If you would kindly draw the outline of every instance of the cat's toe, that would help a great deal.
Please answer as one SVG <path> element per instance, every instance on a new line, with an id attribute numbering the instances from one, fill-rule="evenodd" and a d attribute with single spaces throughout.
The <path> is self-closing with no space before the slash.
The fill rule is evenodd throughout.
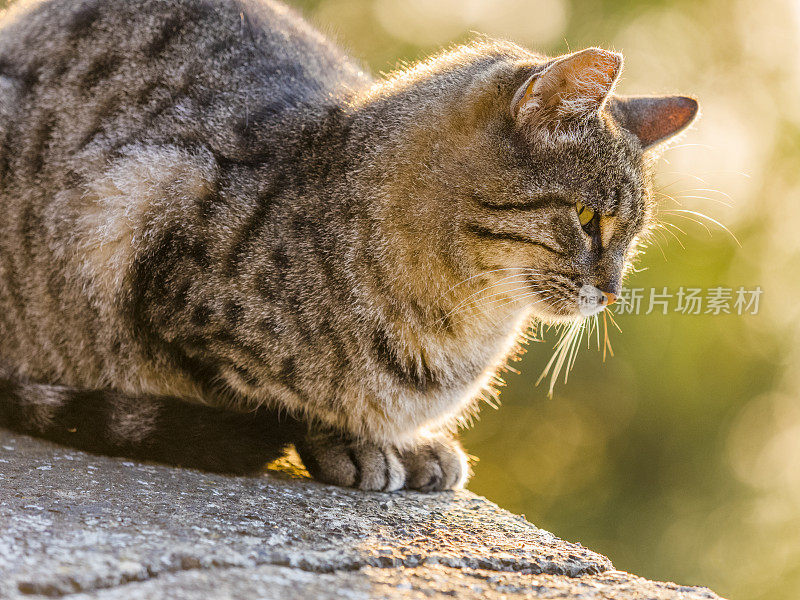
<path id="1" fill-rule="evenodd" d="M 350 441 L 336 436 L 313 436 L 295 445 L 307 469 L 314 478 L 322 482 L 347 487 L 352 487 L 367 491 L 393 491 L 403 488 L 405 481 L 405 468 L 396 451 L 391 448 L 384 448 L 370 443 Z"/>
<path id="2" fill-rule="evenodd" d="M 393 491 L 401 489 L 405 482 L 405 468 L 394 448 L 384 448 L 370 444 L 359 444 L 351 449 L 350 459 L 356 466 L 358 473 L 357 479 L 353 486 L 363 490 L 374 491 Z"/>
<path id="3" fill-rule="evenodd" d="M 406 469 L 406 482 L 405 487 L 427 492 L 454 489 L 458 489 L 464 486 L 469 475 L 469 469 L 467 457 L 458 441 L 443 437 L 426 440 L 413 448 L 402 452 L 401 457 Z"/>

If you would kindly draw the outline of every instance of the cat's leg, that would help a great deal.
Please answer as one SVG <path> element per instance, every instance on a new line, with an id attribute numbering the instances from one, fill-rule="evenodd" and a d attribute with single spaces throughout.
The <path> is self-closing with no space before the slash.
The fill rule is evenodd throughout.
<path id="1" fill-rule="evenodd" d="M 466 456 L 458 440 L 442 435 L 421 439 L 413 446 L 401 450 L 391 445 L 385 446 L 335 433 L 312 429 L 303 439 L 295 444 L 299 454 L 311 475 L 320 481 L 337 485 L 375 491 L 392 491 L 405 488 L 426 491 L 438 491 L 462 488 L 470 474 Z"/>

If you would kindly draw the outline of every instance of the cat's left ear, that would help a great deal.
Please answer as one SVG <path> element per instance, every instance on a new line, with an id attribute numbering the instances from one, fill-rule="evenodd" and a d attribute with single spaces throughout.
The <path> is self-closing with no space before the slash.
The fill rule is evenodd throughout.
<path id="1" fill-rule="evenodd" d="M 622 127 L 635 135 L 641 143 L 643 149 L 646 150 L 678 134 L 692 123 L 698 112 L 698 104 L 695 99 L 682 96 L 615 96 L 609 100 L 607 107 L 614 120 Z"/>
<path id="2" fill-rule="evenodd" d="M 620 54 L 597 48 L 590 48 L 559 58 L 539 73 L 535 74 L 522 85 L 513 98 L 511 107 L 514 118 L 520 126 L 543 125 L 566 118 L 587 115 L 600 110 L 613 88 L 621 72 L 623 60 Z"/>

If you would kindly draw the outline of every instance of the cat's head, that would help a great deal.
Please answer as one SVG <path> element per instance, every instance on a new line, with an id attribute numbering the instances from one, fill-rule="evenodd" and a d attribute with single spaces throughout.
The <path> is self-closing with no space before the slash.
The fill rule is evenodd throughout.
<path id="1" fill-rule="evenodd" d="M 469 125 L 460 127 L 464 133 L 454 154 L 459 157 L 449 168 L 459 169 L 460 175 L 446 180 L 457 187 L 461 200 L 452 218 L 458 221 L 460 246 L 471 259 L 474 271 L 490 284 L 496 299 L 503 291 L 516 302 L 528 303 L 539 318 L 551 322 L 570 320 L 600 311 L 619 294 L 622 279 L 640 237 L 652 219 L 649 163 L 659 147 L 690 124 L 697 113 L 697 101 L 686 97 L 618 97 L 612 93 L 622 67 L 622 55 L 592 48 L 547 62 L 505 70 L 476 82 L 482 94 L 465 95 Z"/>

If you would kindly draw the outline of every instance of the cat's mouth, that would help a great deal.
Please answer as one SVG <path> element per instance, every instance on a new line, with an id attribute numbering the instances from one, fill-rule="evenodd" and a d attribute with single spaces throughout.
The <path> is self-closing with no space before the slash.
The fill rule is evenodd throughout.
<path id="1" fill-rule="evenodd" d="M 571 281 L 567 282 L 555 280 L 551 282 L 549 292 L 543 294 L 532 303 L 533 310 L 537 317 L 547 322 L 554 323 L 566 323 L 594 316 L 604 311 L 608 306 L 616 301 L 616 295 L 605 292 L 590 284 L 579 284 Z"/>

